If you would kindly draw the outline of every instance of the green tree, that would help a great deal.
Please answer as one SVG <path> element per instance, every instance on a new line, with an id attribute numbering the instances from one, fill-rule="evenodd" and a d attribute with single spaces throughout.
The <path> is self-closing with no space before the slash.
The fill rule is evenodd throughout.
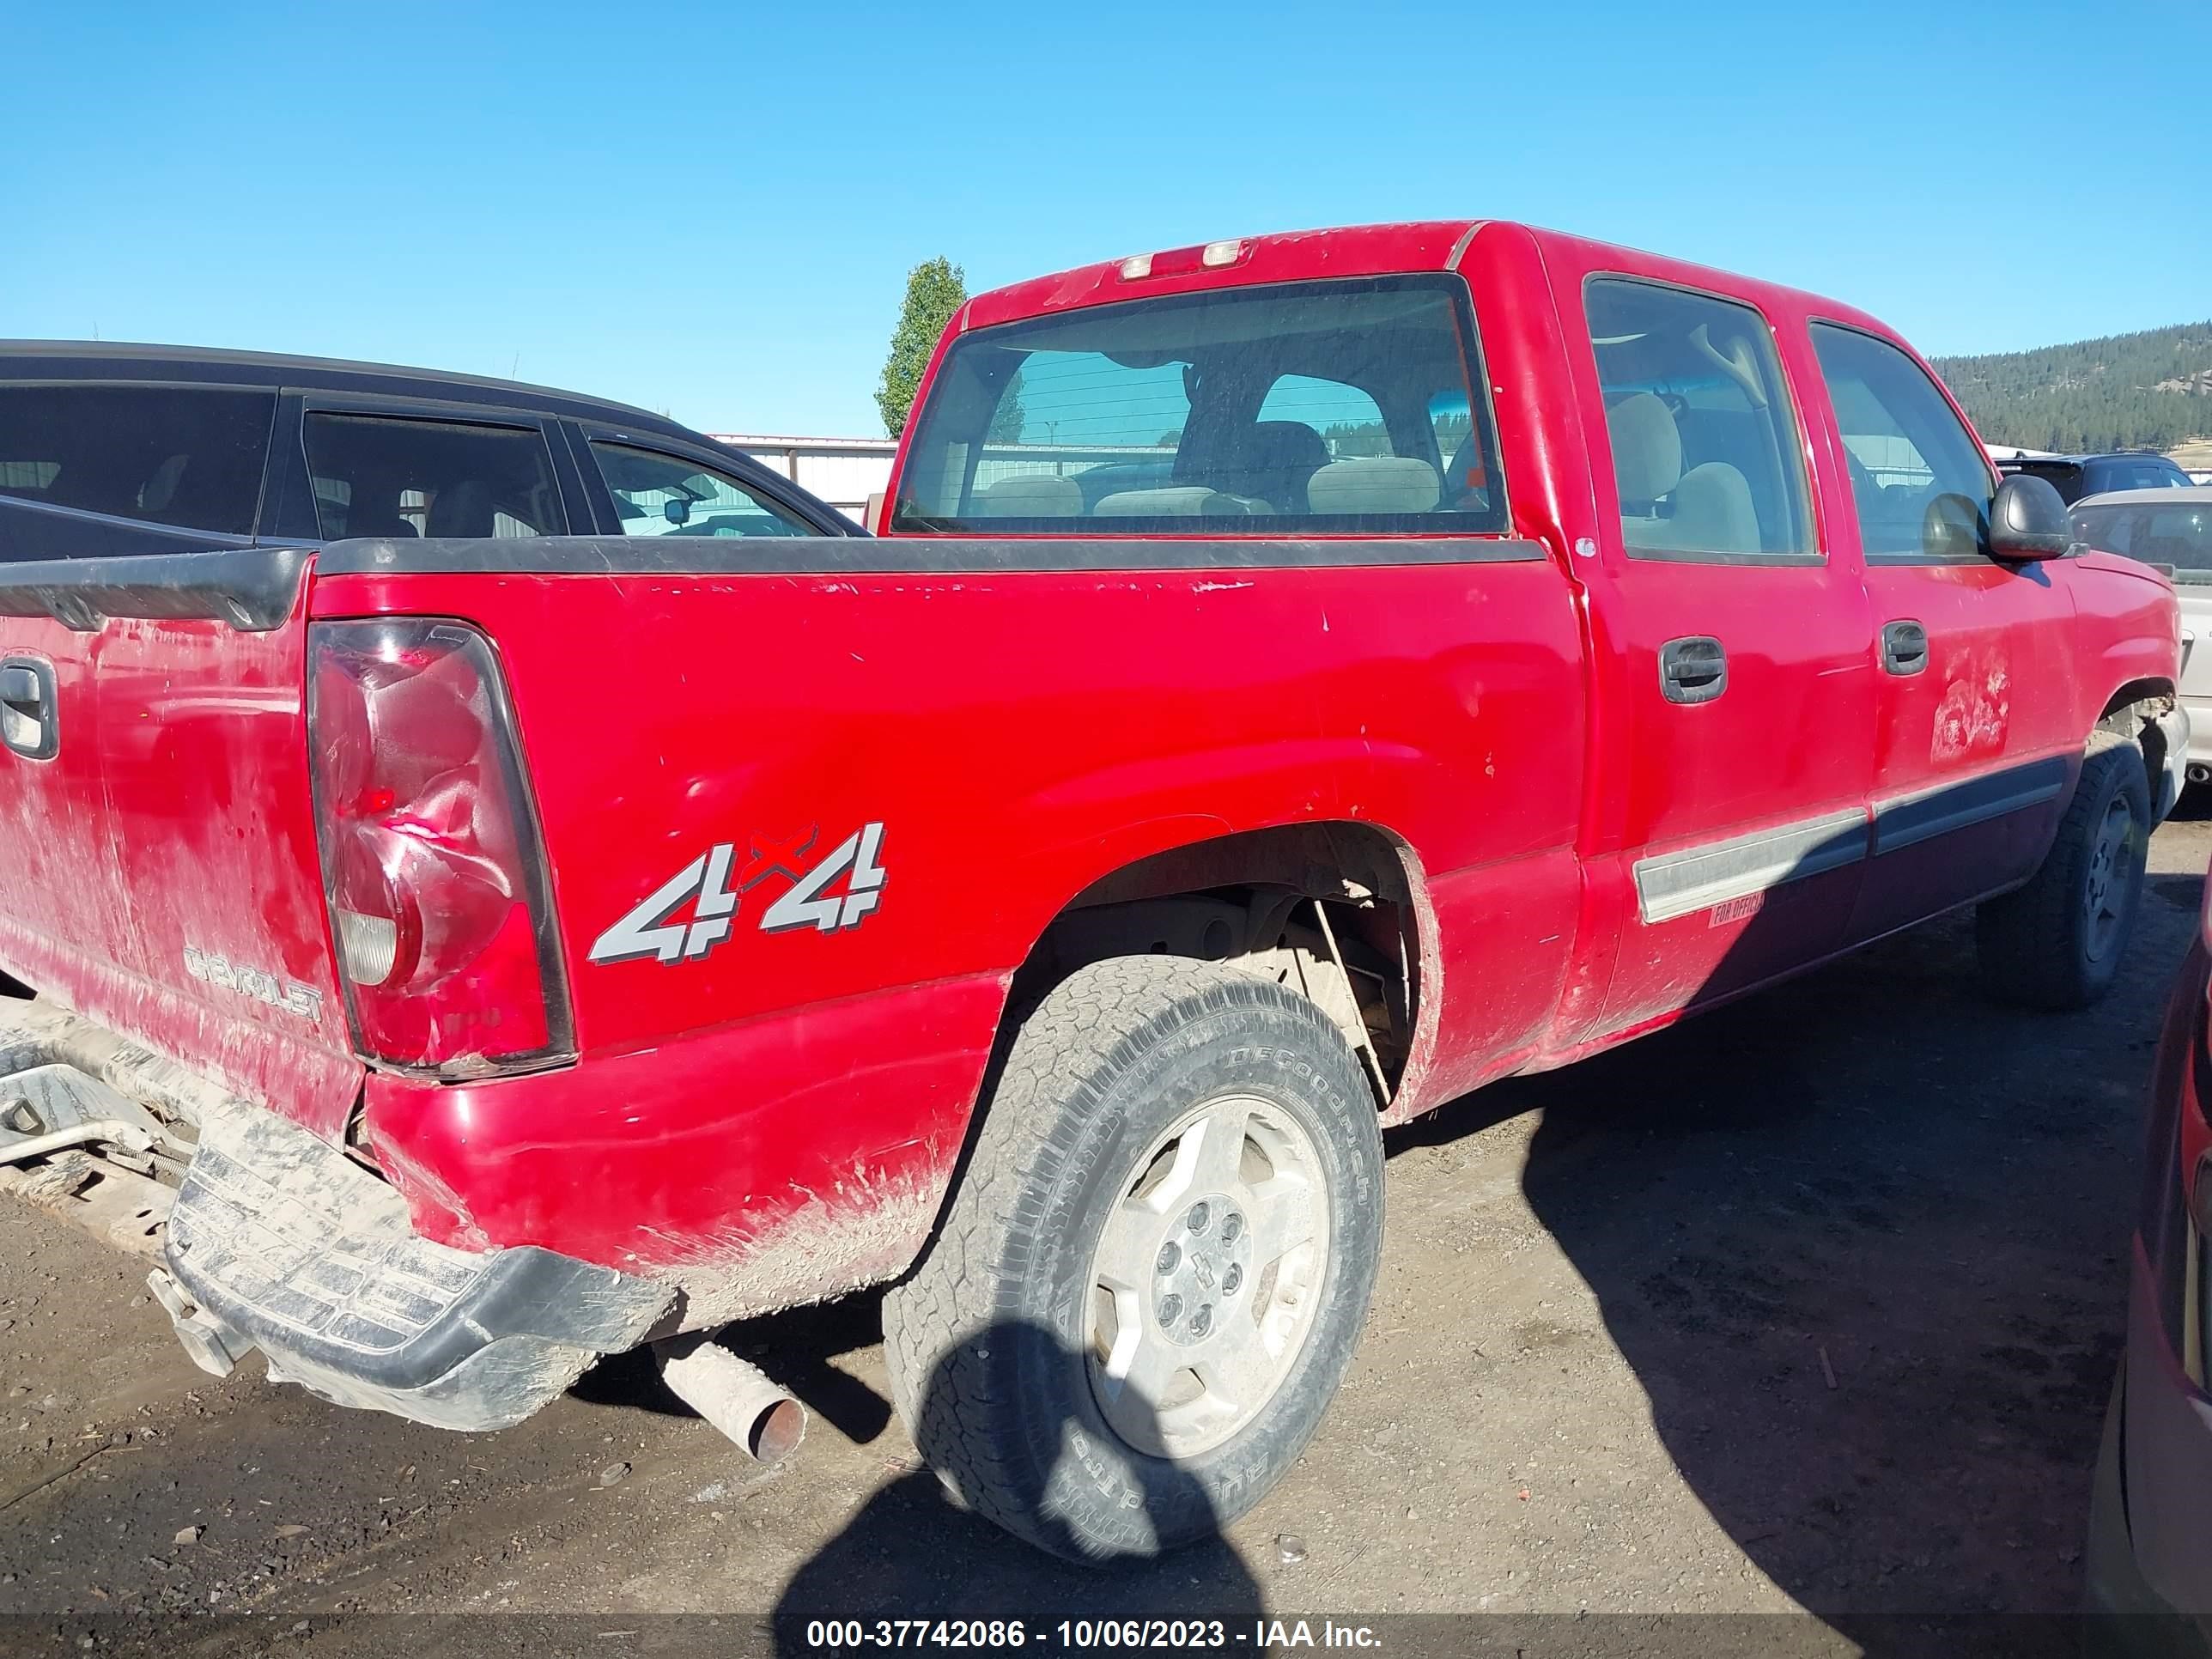
<path id="1" fill-rule="evenodd" d="M 1021 442 L 1025 417 L 1022 371 L 1018 368 L 1001 394 L 987 430 L 986 442 L 996 445 L 1015 445 Z"/>
<path id="2" fill-rule="evenodd" d="M 915 266 L 908 273 L 903 301 L 876 398 L 888 434 L 896 439 L 902 434 L 923 374 L 947 323 L 968 298 L 963 270 L 940 256 Z"/>

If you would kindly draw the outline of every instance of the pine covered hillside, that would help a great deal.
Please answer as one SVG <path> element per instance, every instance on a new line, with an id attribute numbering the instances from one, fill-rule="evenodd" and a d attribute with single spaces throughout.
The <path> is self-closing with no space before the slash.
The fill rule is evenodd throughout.
<path id="1" fill-rule="evenodd" d="M 2148 448 L 2166 452 L 2192 439 L 2212 437 L 2212 320 L 2019 352 L 1932 359 L 1935 368 L 1963 403 L 1986 442 L 2066 452 Z"/>

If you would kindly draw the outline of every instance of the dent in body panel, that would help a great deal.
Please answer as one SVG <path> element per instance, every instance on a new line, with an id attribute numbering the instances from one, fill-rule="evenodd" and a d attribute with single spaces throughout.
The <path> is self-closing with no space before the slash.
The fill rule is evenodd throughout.
<path id="1" fill-rule="evenodd" d="M 106 1030 L 123 1080 L 73 1060 L 128 1097 L 152 1105 L 156 1097 L 216 1105 L 233 1096 L 265 1106 L 319 1133 L 336 1133 L 358 1091 L 362 1067 L 353 1057 L 240 1018 L 112 964 L 97 962 L 0 915 L 0 970 L 41 991 L 40 1006 L 52 1006 L 58 1017 L 77 1016 Z"/>

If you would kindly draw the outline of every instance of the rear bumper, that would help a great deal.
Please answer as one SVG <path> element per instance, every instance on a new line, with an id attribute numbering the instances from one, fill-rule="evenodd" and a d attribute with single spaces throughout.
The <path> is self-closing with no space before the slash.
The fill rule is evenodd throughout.
<path id="1" fill-rule="evenodd" d="M 196 1362 L 220 1375 L 255 1346 L 264 1352 L 271 1379 L 296 1382 L 324 1398 L 454 1430 L 493 1430 L 520 1420 L 563 1391 L 599 1354 L 634 1347 L 653 1330 L 675 1300 L 670 1285 L 529 1246 L 473 1252 L 429 1242 L 415 1232 L 402 1194 L 326 1141 L 263 1109 L 183 1074 L 90 1022 L 42 1004 L 0 1004 L 0 1084 L 13 1077 L 57 1079 L 142 1114 L 149 1125 L 197 1124 L 196 1146 L 186 1130 L 164 1130 L 165 1143 L 191 1153 L 167 1212 L 163 1262 L 149 1279 Z"/>
<path id="2" fill-rule="evenodd" d="M 401 1195 L 325 1142 L 264 1111 L 237 1105 L 207 1122 L 170 1216 L 166 1261 L 175 1287 L 222 1332 L 264 1352 L 272 1379 L 293 1381 L 340 1405 L 380 1409 L 447 1429 L 489 1431 L 520 1421 L 563 1391 L 601 1353 L 634 1347 L 659 1320 L 672 1298 L 667 1285 L 529 1246 L 474 1254 L 428 1242 L 414 1233 Z M 198 1358 L 188 1311 L 179 1324 Z"/>
<path id="3" fill-rule="evenodd" d="M 2189 761 L 2199 764 L 2212 763 L 2212 696 L 2184 693 L 2179 699 L 2179 708 L 2190 719 L 2190 730 L 2183 747 Z"/>

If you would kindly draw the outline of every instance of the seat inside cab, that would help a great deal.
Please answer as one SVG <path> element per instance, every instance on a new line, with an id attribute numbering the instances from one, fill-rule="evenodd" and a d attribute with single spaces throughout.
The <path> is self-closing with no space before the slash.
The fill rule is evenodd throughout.
<path id="1" fill-rule="evenodd" d="M 1797 427 L 1765 319 L 1742 302 L 1626 277 L 1602 277 L 1588 284 L 1587 303 L 1625 544 L 1632 551 L 1729 557 L 1790 556 L 1811 551 Z"/>

